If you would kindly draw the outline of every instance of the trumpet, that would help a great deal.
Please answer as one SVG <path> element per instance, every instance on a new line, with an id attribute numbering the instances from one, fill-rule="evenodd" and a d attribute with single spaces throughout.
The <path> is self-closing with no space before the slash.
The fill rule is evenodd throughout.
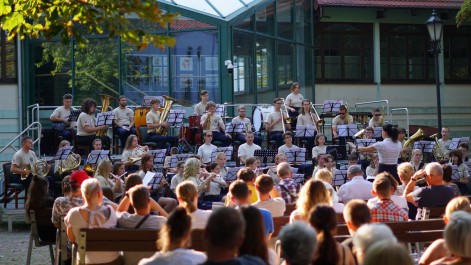
<path id="1" fill-rule="evenodd" d="M 292 122 L 292 118 L 290 117 L 289 116 L 286 105 L 285 104 L 285 99 L 283 98 L 281 98 L 282 102 L 281 111 L 280 109 L 281 113 L 280 114 L 282 119 L 283 133 L 287 132 L 286 131 L 286 127 L 285 123 L 291 124 Z M 283 116 L 287 115 L 286 116 L 286 117 Z"/>

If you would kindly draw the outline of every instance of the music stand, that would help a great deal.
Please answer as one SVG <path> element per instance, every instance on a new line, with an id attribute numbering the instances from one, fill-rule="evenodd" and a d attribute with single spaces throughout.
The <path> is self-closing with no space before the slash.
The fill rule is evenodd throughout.
<path id="1" fill-rule="evenodd" d="M 304 183 L 304 174 L 292 174 L 292 179 L 294 182 L 295 183 L 300 185 L 301 187 Z"/>
<path id="2" fill-rule="evenodd" d="M 225 131 L 227 134 L 240 133 L 244 133 L 245 124 L 241 122 L 237 122 L 239 123 L 228 123 L 226 126 Z"/>
<path id="3" fill-rule="evenodd" d="M 274 161 L 274 157 L 277 155 L 278 151 L 279 150 L 255 150 L 254 152 L 254 156 L 263 158 L 262 161 L 264 164 L 264 166 L 267 166 L 268 158 L 272 158 L 272 161 Z"/>
<path id="4" fill-rule="evenodd" d="M 433 141 L 416 141 L 414 144 L 414 149 L 418 149 L 422 150 L 423 153 L 432 153 L 436 143 Z"/>
<path id="5" fill-rule="evenodd" d="M 106 125 L 110 125 L 110 127 L 113 123 L 114 118 L 115 120 L 115 116 L 113 112 L 111 111 L 107 112 L 102 112 L 97 114 L 96 122 L 96 126 Z"/>
<path id="6" fill-rule="evenodd" d="M 304 137 L 302 138 L 309 137 L 314 137 L 315 132 L 316 130 L 316 126 L 312 125 L 298 125 L 296 126 L 295 137 Z"/>
<path id="7" fill-rule="evenodd" d="M 225 105 L 221 104 L 217 104 L 216 107 L 215 114 L 220 115 L 218 116 L 224 117 L 226 116 L 226 112 Z"/>
<path id="8" fill-rule="evenodd" d="M 168 150 L 164 149 L 159 149 L 155 150 L 150 150 L 149 149 L 148 154 L 153 156 L 153 163 L 156 164 L 163 164 L 165 159 L 166 151 Z"/>
<path id="9" fill-rule="evenodd" d="M 326 147 L 326 154 L 329 154 L 333 156 L 335 160 L 347 160 L 347 155 L 346 146 L 334 145 L 330 145 Z"/>
<path id="10" fill-rule="evenodd" d="M 239 170 L 243 168 L 244 167 L 232 167 L 227 169 L 227 173 L 225 181 L 228 182 L 232 182 L 236 180 L 237 180 L 237 174 Z"/>
<path id="11" fill-rule="evenodd" d="M 454 180 L 460 180 L 460 177 L 458 167 L 457 165 L 451 165 L 452 173 L 451 179 Z"/>
<path id="12" fill-rule="evenodd" d="M 356 144 L 357 146 L 366 147 L 373 145 L 375 142 L 376 144 L 376 139 L 356 139 Z"/>
<path id="13" fill-rule="evenodd" d="M 79 116 L 81 112 L 80 110 L 71 110 L 68 120 L 70 122 L 75 122 L 77 121 Z"/>
<path id="14" fill-rule="evenodd" d="M 358 131 L 358 129 L 356 124 L 349 124 L 345 125 L 339 125 L 337 126 L 338 132 L 338 136 L 341 137 L 353 137 Z"/>
<path id="15" fill-rule="evenodd" d="M 163 104 L 162 100 L 164 99 L 162 98 L 160 99 L 158 97 L 154 96 L 144 96 L 143 101 L 144 99 L 143 106 L 148 107 L 150 107 L 150 102 L 154 99 L 158 99 L 160 100 L 161 105 L 162 104 Z"/>
<path id="16" fill-rule="evenodd" d="M 230 146 L 226 147 L 219 147 L 215 149 L 212 151 L 210 160 L 211 162 L 215 162 L 216 161 L 216 157 L 217 153 L 221 152 L 225 153 L 226 157 L 226 160 L 229 161 L 232 159 L 233 147 L 234 146 Z"/>
<path id="17" fill-rule="evenodd" d="M 185 110 L 170 110 L 167 122 L 170 126 L 175 126 L 179 125 L 183 123 L 183 119 L 186 112 Z"/>
<path id="18" fill-rule="evenodd" d="M 163 174 L 160 172 L 149 172 L 151 171 L 147 172 L 143 179 L 143 186 L 148 187 L 146 186 L 151 186 L 151 190 L 157 190 L 163 178 Z"/>
<path id="19" fill-rule="evenodd" d="M 374 132 L 374 136 L 372 137 L 377 138 L 382 138 L 382 127 L 375 127 L 373 128 Z"/>
<path id="20" fill-rule="evenodd" d="M 324 100 L 322 108 L 322 112 L 327 113 L 336 113 L 339 111 L 339 107 L 344 104 L 342 100 Z"/>
<path id="21" fill-rule="evenodd" d="M 333 186 L 340 186 L 346 183 L 347 181 L 347 170 L 336 170 L 335 173 L 334 178 L 332 180 Z"/>
<path id="22" fill-rule="evenodd" d="M 293 163 L 304 163 L 306 160 L 306 148 L 289 148 L 285 150 L 285 153 L 288 159 L 288 162 Z"/>
<path id="23" fill-rule="evenodd" d="M 66 146 L 61 148 L 56 152 L 56 153 L 52 159 L 53 160 L 65 160 L 70 154 L 72 152 L 73 146 Z"/>
<path id="24" fill-rule="evenodd" d="M 183 161 L 184 161 L 190 158 L 193 154 L 176 154 L 171 156 L 170 165 L 171 168 L 175 168 L 176 167 L 178 162 Z"/>
<path id="25" fill-rule="evenodd" d="M 297 174 L 298 170 L 299 169 L 295 167 L 291 167 L 291 170 L 293 174 Z"/>

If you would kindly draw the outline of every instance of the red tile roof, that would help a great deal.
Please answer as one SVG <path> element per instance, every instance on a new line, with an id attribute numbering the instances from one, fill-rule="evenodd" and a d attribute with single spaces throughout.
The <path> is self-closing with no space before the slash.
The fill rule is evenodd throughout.
<path id="1" fill-rule="evenodd" d="M 431 0 L 427 1 L 409 0 L 315 0 L 319 6 L 338 6 L 361 7 L 371 7 L 394 8 L 406 8 L 429 9 L 433 8 L 440 9 L 459 9 L 464 1 L 462 0 Z"/>

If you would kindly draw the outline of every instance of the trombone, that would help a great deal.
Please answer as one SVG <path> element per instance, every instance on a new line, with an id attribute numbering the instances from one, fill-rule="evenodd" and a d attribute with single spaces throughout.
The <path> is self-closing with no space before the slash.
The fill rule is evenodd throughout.
<path id="1" fill-rule="evenodd" d="M 282 113 L 280 113 L 282 120 L 283 133 L 287 132 L 286 131 L 286 127 L 285 122 L 289 124 L 293 123 L 292 122 L 292 118 L 289 116 L 286 105 L 285 104 L 285 100 L 284 98 L 280 98 L 282 101 L 282 105 L 280 111 Z M 286 117 L 283 116 L 286 115 Z"/>
<path id="2" fill-rule="evenodd" d="M 311 114 L 310 116 L 314 125 L 316 125 L 318 133 L 319 131 L 320 133 L 320 128 L 325 125 L 325 120 L 321 119 L 313 103 L 311 101 L 310 104 L 312 108 L 314 111 L 314 113 L 310 113 Z M 313 114 L 316 116 L 314 118 L 312 115 Z"/>

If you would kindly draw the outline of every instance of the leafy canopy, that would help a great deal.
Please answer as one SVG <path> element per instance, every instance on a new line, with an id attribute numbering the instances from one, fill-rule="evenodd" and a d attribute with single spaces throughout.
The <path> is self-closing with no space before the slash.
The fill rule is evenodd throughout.
<path id="1" fill-rule="evenodd" d="M 461 26 L 464 23 L 468 21 L 471 21 L 471 0 L 464 0 L 464 1 L 459 11 L 456 16 L 456 18 L 457 26 Z"/>
<path id="2" fill-rule="evenodd" d="M 140 49 L 144 49 L 147 45 L 152 44 L 156 47 L 162 48 L 167 45 L 172 47 L 175 43 L 175 38 L 150 32 L 148 28 L 137 27 L 127 18 L 134 17 L 158 24 L 164 29 L 178 14 L 165 13 L 159 8 L 156 0 L 0 0 L 0 24 L 2 29 L 7 30 L 9 41 L 17 35 L 22 39 L 26 36 L 33 38 L 44 37 L 47 41 L 58 36 L 63 44 L 68 44 L 73 38 L 79 46 L 83 47 L 88 43 L 87 34 L 107 34 L 111 37 L 119 36 L 124 40 Z"/>

